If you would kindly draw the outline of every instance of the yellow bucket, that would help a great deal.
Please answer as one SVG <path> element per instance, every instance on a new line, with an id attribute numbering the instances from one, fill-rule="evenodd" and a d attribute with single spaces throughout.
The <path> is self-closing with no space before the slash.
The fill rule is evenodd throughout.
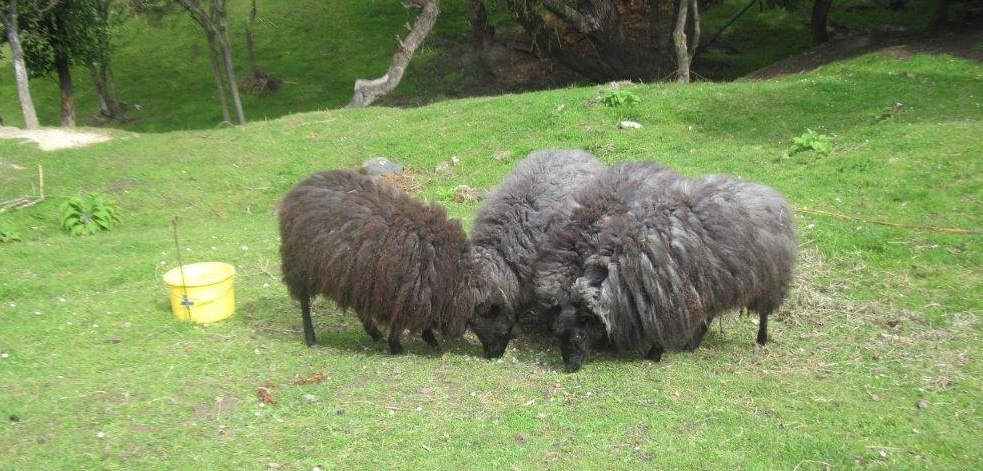
<path id="1" fill-rule="evenodd" d="M 234 265 L 218 262 L 201 262 L 174 268 L 164 274 L 164 280 L 168 287 L 171 306 L 175 317 L 180 320 L 191 320 L 197 323 L 210 323 L 222 320 L 232 315 L 235 310 L 234 289 L 233 283 L 235 272 Z"/>

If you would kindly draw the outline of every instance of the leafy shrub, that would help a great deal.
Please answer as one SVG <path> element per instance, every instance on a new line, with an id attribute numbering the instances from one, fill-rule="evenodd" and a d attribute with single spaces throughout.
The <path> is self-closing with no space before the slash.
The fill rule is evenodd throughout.
<path id="1" fill-rule="evenodd" d="M 828 155 L 832 149 L 832 144 L 831 137 L 827 135 L 821 134 L 808 128 L 801 136 L 792 138 L 792 145 L 788 152 L 790 156 L 799 152 L 812 150 L 822 155 Z"/>
<path id="2" fill-rule="evenodd" d="M 84 196 L 71 197 L 62 207 L 61 223 L 63 228 L 73 236 L 91 235 L 101 230 L 108 230 L 115 223 L 119 221 L 119 207 L 111 197 L 100 193 L 91 193 Z"/>
<path id="3" fill-rule="evenodd" d="M 610 90 L 601 99 L 601 103 L 602 103 L 609 107 L 615 107 L 613 108 L 637 105 L 641 100 L 636 94 L 628 90 Z"/>

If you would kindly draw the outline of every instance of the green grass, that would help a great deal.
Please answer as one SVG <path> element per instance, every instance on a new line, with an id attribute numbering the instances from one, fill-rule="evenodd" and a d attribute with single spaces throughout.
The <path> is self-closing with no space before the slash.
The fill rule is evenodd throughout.
<path id="1" fill-rule="evenodd" d="M 407 34 L 404 25 L 415 17 L 417 11 L 404 9 L 399 2 L 380 1 L 352 2 L 302 0 L 290 2 L 259 2 L 257 24 L 253 27 L 258 66 L 284 81 L 277 94 L 260 97 L 243 95 L 243 106 L 247 121 L 258 122 L 295 113 L 341 108 L 350 100 L 356 78 L 377 78 L 386 71 L 396 47 L 395 36 Z M 141 19 L 128 20 L 114 38 L 113 66 L 121 100 L 137 107 L 117 127 L 142 133 L 215 128 L 222 119 L 204 35 L 186 13 L 166 18 L 160 25 L 152 25 Z M 494 89 L 477 85 L 463 58 L 445 57 L 449 50 L 467 49 L 467 1 L 442 1 L 440 16 L 428 40 L 419 48 L 398 89 L 380 100 L 380 104 L 419 104 Z M 778 9 L 760 11 L 755 6 L 726 31 L 717 43 L 738 49 L 736 54 L 709 53 L 701 56 L 696 72 L 712 79 L 736 79 L 777 60 L 791 56 L 812 47 L 805 11 L 794 12 Z M 888 12 L 884 7 L 855 11 L 849 9 L 851 1 L 835 2 L 829 19 L 854 29 L 869 29 L 888 24 L 914 29 L 924 28 L 929 0 L 911 0 L 901 12 Z M 32 79 L 31 91 L 42 125 L 53 126 L 59 123 L 60 93 L 55 76 Z M 8 126 L 23 126 L 8 52 L 5 48 L 0 64 L 0 114 Z M 249 2 L 233 2 L 228 5 L 232 47 L 240 83 L 249 73 L 246 57 L 244 31 Z M 91 125 L 98 109 L 88 70 L 76 67 L 73 74 L 76 97 L 76 114 L 79 125 Z M 715 31 L 735 11 L 746 4 L 743 0 L 725 0 L 702 13 L 704 38 Z M 501 32 L 516 27 L 503 2 L 487 2 L 491 21 Z M 958 6 L 953 8 L 952 18 L 959 18 Z"/>
<path id="2" fill-rule="evenodd" d="M 983 237 L 889 227 L 798 212 L 802 251 L 795 290 L 772 324 L 769 348 L 753 348 L 754 326 L 747 317 L 725 317 L 695 354 L 670 354 L 659 364 L 602 354 L 576 375 L 563 374 L 558 350 L 550 339 L 524 338 L 499 361 L 485 361 L 473 336 L 444 343 L 445 353 L 436 355 L 420 339 L 408 339 L 406 357 L 390 357 L 383 343 L 371 343 L 356 320 L 323 301 L 315 317 L 321 348 L 312 351 L 303 345 L 298 310 L 279 281 L 275 205 L 285 191 L 314 170 L 354 167 L 371 156 L 384 155 L 407 165 L 419 198 L 438 200 L 468 225 L 478 204 L 449 201 L 446 190 L 460 184 L 491 190 L 526 152 L 545 147 L 586 147 L 607 163 L 652 158 L 692 175 L 724 171 L 779 188 L 798 208 L 815 208 L 868 219 L 981 230 L 983 67 L 947 57 L 916 56 L 905 62 L 869 55 L 807 74 L 764 82 L 630 87 L 641 100 L 632 112 L 644 129 L 618 131 L 619 110 L 597 104 L 605 86 L 445 102 L 415 109 L 378 108 L 304 113 L 227 129 L 142 134 L 114 131 L 114 140 L 82 148 L 48 152 L 11 140 L 0 141 L 0 201 L 31 193 L 37 165 L 44 165 L 46 200 L 32 207 L 0 214 L 0 226 L 23 240 L 0 244 L 0 451 L 5 469 L 417 469 L 428 467 L 447 469 L 970 469 L 983 467 L 980 317 L 983 313 Z M 224 261 L 236 265 L 237 313 L 225 322 L 205 327 L 174 321 L 161 277 L 175 262 L 171 218 L 178 216 L 184 261 Z M 67 197 L 94 192 L 110 194 L 121 207 L 122 223 L 92 237 L 69 237 L 59 229 L 59 207 Z M 786 151 L 807 128 L 833 137 L 830 155 Z M 255 392 L 269 384 L 278 404 L 262 406 Z M 906 111 L 878 122 L 873 117 L 898 101 Z M 320 371 L 328 378 L 317 384 L 294 384 Z M 461 163 L 441 172 L 434 168 L 455 155 Z"/>

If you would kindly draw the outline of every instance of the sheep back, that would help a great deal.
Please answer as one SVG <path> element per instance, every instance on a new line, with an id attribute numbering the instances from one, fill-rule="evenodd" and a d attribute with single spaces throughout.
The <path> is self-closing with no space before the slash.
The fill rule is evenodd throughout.
<path id="1" fill-rule="evenodd" d="M 641 352 L 655 345 L 665 348 L 677 348 L 689 342 L 700 327 L 728 309 L 747 307 L 765 316 L 781 304 L 790 286 L 797 244 L 791 210 L 784 198 L 775 190 L 766 186 L 721 175 L 711 175 L 691 180 L 676 180 L 640 202 L 621 217 L 609 219 L 599 236 L 598 249 L 586 258 L 584 276 L 574 283 L 574 290 L 603 322 L 613 344 L 621 350 Z"/>
<path id="2" fill-rule="evenodd" d="M 556 212 L 540 254 L 534 265 L 534 278 L 532 283 L 537 299 L 544 309 L 556 308 L 561 291 L 568 289 L 576 279 L 584 275 L 587 258 L 600 250 L 599 241 L 600 234 L 613 218 L 622 217 L 641 200 L 659 191 L 670 182 L 682 179 L 679 174 L 665 166 L 652 162 L 632 162 L 615 165 L 602 171 L 573 194 L 572 203 L 562 207 Z"/>
<path id="3" fill-rule="evenodd" d="M 503 275 L 503 289 L 514 304 L 520 304 L 529 281 L 532 277 L 532 267 L 539 252 L 548 226 L 554 215 L 569 203 L 573 192 L 603 169 L 603 165 L 592 155 L 582 150 L 544 150 L 533 152 L 519 162 L 479 210 L 471 232 L 472 243 L 488 258 L 497 258 L 502 261 L 495 264 L 507 269 Z"/>
<path id="4" fill-rule="evenodd" d="M 279 211 L 283 279 L 292 297 L 301 300 L 320 294 L 332 299 L 342 308 L 352 308 L 364 322 L 370 320 L 386 326 L 397 335 L 405 329 L 415 332 L 427 329 L 438 329 L 446 337 L 453 338 L 463 334 L 474 305 L 475 293 L 469 244 L 459 221 L 448 219 L 443 208 L 435 204 L 425 205 L 394 188 L 353 172 L 329 171 L 315 174 L 297 185 L 282 200 Z"/>

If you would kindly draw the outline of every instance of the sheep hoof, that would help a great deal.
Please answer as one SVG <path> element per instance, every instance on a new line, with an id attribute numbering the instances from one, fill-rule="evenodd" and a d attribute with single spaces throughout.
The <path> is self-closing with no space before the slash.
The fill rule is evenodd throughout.
<path id="1" fill-rule="evenodd" d="M 654 345 L 647 354 L 647 358 L 652 361 L 657 363 L 661 361 L 661 357 L 663 350 L 659 345 Z"/>
<path id="2" fill-rule="evenodd" d="M 373 341 L 379 341 L 384 337 L 381 331 L 370 321 L 364 321 L 363 326 L 368 335 L 372 338 Z"/>
<path id="3" fill-rule="evenodd" d="M 426 342 L 432 347 L 437 350 L 440 350 L 440 346 L 432 330 L 430 329 L 425 329 L 422 333 L 422 339 Z"/>
<path id="4" fill-rule="evenodd" d="M 398 338 L 394 337 L 389 338 L 389 349 L 391 355 L 402 355 L 406 353 L 403 347 L 400 343 Z"/>

